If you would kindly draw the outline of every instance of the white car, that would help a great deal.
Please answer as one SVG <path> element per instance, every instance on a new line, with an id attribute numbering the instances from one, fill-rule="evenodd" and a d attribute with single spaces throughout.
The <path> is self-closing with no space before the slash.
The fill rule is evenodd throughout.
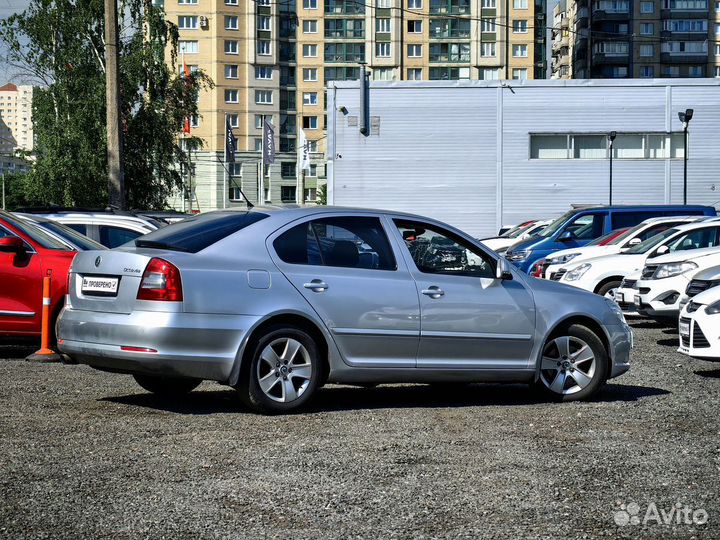
<path id="1" fill-rule="evenodd" d="M 720 360 L 720 287 L 713 287 L 695 296 L 681 311 L 679 321 L 679 328 L 680 344 L 678 351 L 693 357 L 709 360 Z"/>
<path id="2" fill-rule="evenodd" d="M 639 244 L 657 234 L 677 225 L 705 220 L 705 216 L 691 216 L 683 217 L 673 216 L 671 217 L 658 217 L 648 219 L 624 232 L 608 243 L 603 245 L 599 245 L 593 242 L 583 247 L 566 249 L 556 252 L 545 261 L 545 267 L 543 271 L 543 277 L 550 279 L 552 274 L 558 271 L 570 261 L 576 262 L 587 259 L 621 252 Z"/>
<path id="3" fill-rule="evenodd" d="M 680 310 L 695 296 L 709 289 L 720 285 L 720 265 L 701 270 L 694 274 L 680 301 Z"/>
<path id="4" fill-rule="evenodd" d="M 635 306 L 639 313 L 654 318 L 676 318 L 680 310 L 680 301 L 686 290 L 693 276 L 699 271 L 716 266 L 720 263 L 720 242 L 716 242 L 714 247 L 699 249 L 693 249 L 689 251 L 680 250 L 647 261 L 643 269 L 642 274 L 636 285 L 638 291 L 634 299 Z M 715 239 L 720 241 L 720 235 L 709 231 L 707 235 L 714 235 Z"/>
<path id="5" fill-rule="evenodd" d="M 634 298 L 638 291 L 636 285 L 641 276 L 642 270 L 636 270 L 627 275 L 621 282 L 617 289 L 614 291 L 613 296 L 615 302 L 619 305 L 625 316 L 640 316 L 635 307 Z"/>
<path id="6" fill-rule="evenodd" d="M 513 236 L 501 236 L 479 240 L 489 248 L 497 252 L 502 252 L 515 243 L 526 239 L 541 232 L 548 225 L 555 220 L 542 220 L 540 221 L 536 221 L 530 225 L 520 229 L 510 234 L 516 234 Z"/>
<path id="7" fill-rule="evenodd" d="M 720 235 L 720 220 L 714 218 L 707 220 L 680 225 L 664 231 L 635 246 L 617 254 L 607 255 L 570 263 L 551 276 L 552 280 L 557 281 L 603 295 L 614 299 L 616 290 L 624 278 L 634 271 L 642 269 L 647 260 L 679 250 L 698 249 L 717 245 L 717 239 Z"/>

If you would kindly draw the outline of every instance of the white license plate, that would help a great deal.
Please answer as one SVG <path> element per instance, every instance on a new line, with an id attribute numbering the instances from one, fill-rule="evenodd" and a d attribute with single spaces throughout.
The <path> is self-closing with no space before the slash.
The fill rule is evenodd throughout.
<path id="1" fill-rule="evenodd" d="M 680 322 L 679 325 L 679 334 L 685 337 L 689 337 L 690 333 L 690 330 L 689 323 L 684 322 Z"/>
<path id="2" fill-rule="evenodd" d="M 634 302 L 635 306 L 639 308 L 642 304 L 640 295 L 635 295 L 634 298 Z"/>
<path id="3" fill-rule="evenodd" d="M 614 294 L 614 298 L 615 302 L 620 303 L 624 303 L 624 297 L 623 293 L 617 292 L 617 290 Z"/>
<path id="4" fill-rule="evenodd" d="M 119 279 L 114 277 L 82 277 L 81 291 L 83 294 L 108 295 L 115 295 L 117 294 Z"/>

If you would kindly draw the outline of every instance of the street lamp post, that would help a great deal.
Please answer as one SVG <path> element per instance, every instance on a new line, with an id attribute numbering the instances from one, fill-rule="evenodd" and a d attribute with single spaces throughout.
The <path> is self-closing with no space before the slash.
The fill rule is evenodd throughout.
<path id="1" fill-rule="evenodd" d="M 683 125 L 684 143 L 684 164 L 683 187 L 683 204 L 687 204 L 687 176 L 688 154 L 688 146 L 689 142 L 688 129 L 689 123 L 693 116 L 693 109 L 687 109 L 683 112 L 678 112 L 678 116 Z"/>
<path id="2" fill-rule="evenodd" d="M 612 205 L 613 183 L 613 143 L 617 135 L 616 131 L 612 131 L 608 134 L 609 156 L 609 205 Z"/>

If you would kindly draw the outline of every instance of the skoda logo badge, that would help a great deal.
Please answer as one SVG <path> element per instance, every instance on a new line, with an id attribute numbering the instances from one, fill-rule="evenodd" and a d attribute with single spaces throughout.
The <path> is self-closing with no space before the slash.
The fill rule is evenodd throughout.
<path id="1" fill-rule="evenodd" d="M 102 261 L 102 259 L 99 255 L 95 260 L 95 263 L 94 263 L 96 267 L 99 267 Z"/>

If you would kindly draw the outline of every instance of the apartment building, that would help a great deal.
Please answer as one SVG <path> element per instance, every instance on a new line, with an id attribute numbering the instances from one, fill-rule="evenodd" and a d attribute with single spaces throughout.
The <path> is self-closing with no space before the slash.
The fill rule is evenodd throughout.
<path id="1" fill-rule="evenodd" d="M 253 201 L 279 203 L 312 202 L 325 178 L 327 86 L 333 81 L 357 80 L 364 64 L 374 80 L 531 79 L 546 76 L 544 4 L 528 0 L 165 0 L 166 18 L 178 25 L 180 38 L 178 58 L 192 69 L 201 68 L 215 81 L 215 88 L 200 95 L 199 116 L 192 121 L 191 134 L 204 140 L 203 148 L 190 152 L 195 164 L 192 187 L 201 210 L 241 204 L 238 187 Z M 276 162 L 267 168 L 263 194 L 258 198 L 260 150 L 262 143 L 262 126 L 266 118 L 275 126 Z M 226 118 L 230 120 L 238 145 L 235 163 L 230 166 L 231 181 L 226 181 L 222 162 Z M 298 181 L 296 173 L 296 150 L 300 128 L 310 144 L 310 168 Z"/>
<path id="2" fill-rule="evenodd" d="M 720 1 L 700 0 L 562 0 L 553 12 L 552 78 L 613 78 L 720 77 Z"/>
<path id="3" fill-rule="evenodd" d="M 32 104 L 33 86 L 20 86 L 9 83 L 0 87 L 0 173 L 26 171 L 28 167 L 27 161 L 18 157 L 17 153 L 21 151 L 32 151 L 33 145 Z"/>

